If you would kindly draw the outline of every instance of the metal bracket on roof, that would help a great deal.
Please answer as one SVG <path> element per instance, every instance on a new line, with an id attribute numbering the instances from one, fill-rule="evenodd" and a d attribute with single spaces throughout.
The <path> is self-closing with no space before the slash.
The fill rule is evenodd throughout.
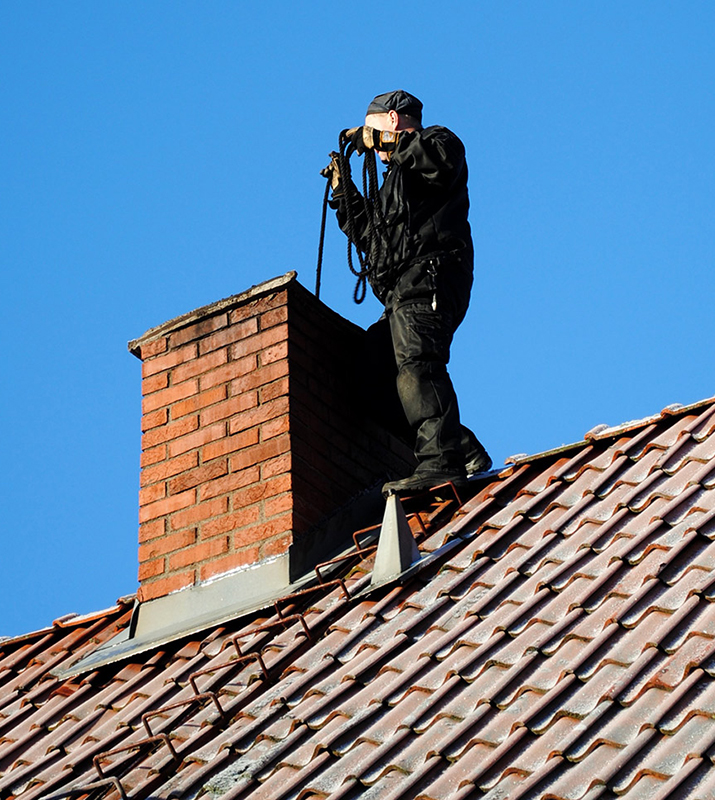
<path id="1" fill-rule="evenodd" d="M 105 789 L 111 787 L 115 788 L 122 800 L 129 800 L 119 778 L 111 776 L 92 783 L 87 784 L 83 787 L 63 789 L 59 792 L 46 797 L 46 800 L 60 800 L 66 798 L 85 796 L 96 789 Z"/>
<path id="2" fill-rule="evenodd" d="M 382 524 L 380 531 L 376 556 L 372 576 L 371 587 L 381 585 L 399 576 L 420 561 L 420 554 L 400 500 L 395 493 L 388 496 Z"/>

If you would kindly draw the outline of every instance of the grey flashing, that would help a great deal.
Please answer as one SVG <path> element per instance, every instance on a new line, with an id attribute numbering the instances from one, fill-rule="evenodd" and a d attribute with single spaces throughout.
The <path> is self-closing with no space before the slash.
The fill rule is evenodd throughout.
<path id="1" fill-rule="evenodd" d="M 376 522 L 381 508 L 378 484 L 349 500 L 310 533 L 307 553 L 293 546 L 286 553 L 153 600 L 135 603 L 129 627 L 68 668 L 56 670 L 56 676 L 65 679 L 127 659 L 177 640 L 253 614 L 269 607 L 278 599 L 319 582 L 314 569 L 317 561 L 326 561 L 355 549 L 349 532 Z M 326 576 L 339 569 L 339 565 L 320 570 Z"/>
<path id="2" fill-rule="evenodd" d="M 396 494 L 390 494 L 387 499 L 372 575 L 371 584 L 373 588 L 383 584 L 401 575 L 420 560 L 420 554 L 400 500 Z"/>
<path id="3" fill-rule="evenodd" d="M 68 668 L 56 672 L 57 677 L 64 679 L 120 661 L 184 637 L 256 612 L 269 606 L 278 598 L 308 584 L 315 576 L 307 575 L 291 584 L 288 578 L 288 554 L 222 576 L 211 582 L 196 585 L 150 601 L 135 604 L 130 625 L 126 629 Z"/>
<path id="4" fill-rule="evenodd" d="M 376 523 L 383 513 L 383 500 L 381 488 L 386 478 L 382 478 L 374 484 L 353 497 L 300 537 L 300 541 L 291 545 L 289 551 L 290 581 L 296 580 L 305 573 L 314 569 L 315 565 L 348 548 L 351 540 L 350 532 L 363 529 Z"/>

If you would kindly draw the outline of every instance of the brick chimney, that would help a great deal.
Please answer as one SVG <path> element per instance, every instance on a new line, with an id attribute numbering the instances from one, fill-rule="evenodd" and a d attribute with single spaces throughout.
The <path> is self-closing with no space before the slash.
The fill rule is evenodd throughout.
<path id="1" fill-rule="evenodd" d="M 130 351 L 141 359 L 143 400 L 139 546 L 139 601 L 146 602 L 276 558 L 288 559 L 291 579 L 331 554 L 333 542 L 315 534 L 337 508 L 388 474 L 406 474 L 412 469 L 411 454 L 401 443 L 361 412 L 355 382 L 355 365 L 365 332 L 329 309 L 298 283 L 293 272 L 182 316 L 153 329 L 129 344 Z"/>

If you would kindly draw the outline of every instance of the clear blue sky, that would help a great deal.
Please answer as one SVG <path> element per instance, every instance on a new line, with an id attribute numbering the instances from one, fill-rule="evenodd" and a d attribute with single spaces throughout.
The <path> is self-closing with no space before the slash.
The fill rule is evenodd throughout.
<path id="1" fill-rule="evenodd" d="M 386 6 L 317 2 L 49 2 L 6 0 L 0 6 L 0 176 L 2 283 L 2 565 L 0 634 L 13 635 L 41 627 L 60 615 L 102 608 L 136 589 L 137 503 L 140 432 L 140 363 L 126 351 L 126 341 L 172 317 L 295 268 L 305 286 L 313 287 L 323 181 L 318 174 L 341 128 L 359 123 L 373 94 L 404 87 L 424 100 L 426 124 L 442 123 L 462 136 L 468 151 L 477 275 L 471 310 L 454 343 L 452 371 L 465 419 L 481 436 L 498 465 L 513 452 L 535 452 L 580 439 L 593 425 L 643 417 L 673 402 L 689 403 L 715 394 L 712 324 L 714 244 L 715 3 L 660 0 L 393 2 Z M 332 221 L 327 239 L 323 300 L 364 326 L 380 314 L 375 301 L 354 307 L 343 238 Z"/>

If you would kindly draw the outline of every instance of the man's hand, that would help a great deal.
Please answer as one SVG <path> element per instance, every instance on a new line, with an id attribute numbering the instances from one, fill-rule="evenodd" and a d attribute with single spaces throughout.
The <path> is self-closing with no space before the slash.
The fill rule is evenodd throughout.
<path id="1" fill-rule="evenodd" d="M 339 191 L 340 187 L 341 179 L 339 164 L 337 159 L 338 155 L 335 151 L 330 153 L 331 158 L 331 162 L 321 171 L 321 175 L 326 178 L 330 177 L 331 183 L 331 188 L 334 194 Z"/>
<path id="2" fill-rule="evenodd" d="M 367 126 L 360 126 L 362 127 L 353 128 L 346 131 L 346 136 L 352 143 L 359 155 L 363 154 L 368 149 L 373 149 L 385 152 L 392 152 L 395 148 L 399 139 L 400 132 L 383 131 Z"/>

